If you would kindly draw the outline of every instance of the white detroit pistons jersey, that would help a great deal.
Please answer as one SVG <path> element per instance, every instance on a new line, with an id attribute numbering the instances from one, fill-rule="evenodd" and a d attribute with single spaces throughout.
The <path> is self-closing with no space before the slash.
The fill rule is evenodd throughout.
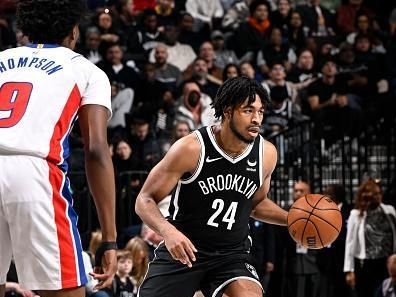
<path id="1" fill-rule="evenodd" d="M 82 56 L 67 48 L 61 46 L 36 44 L 7 50 L 0 53 L 0 155 L 12 154 L 38 156 L 58 165 L 63 164 L 69 153 L 68 136 L 73 123 L 76 118 L 80 106 L 87 104 L 96 104 L 104 106 L 111 111 L 111 88 L 106 74 Z"/>

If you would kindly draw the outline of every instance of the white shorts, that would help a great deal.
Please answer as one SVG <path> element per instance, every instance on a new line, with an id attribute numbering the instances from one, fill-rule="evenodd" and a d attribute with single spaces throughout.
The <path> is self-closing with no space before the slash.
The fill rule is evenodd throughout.
<path id="1" fill-rule="evenodd" d="M 69 189 L 69 181 L 61 170 L 55 165 L 37 157 L 0 155 L 0 284 L 4 284 L 12 256 L 14 257 L 19 281 L 23 288 L 31 290 L 56 290 L 81 286 L 87 282 L 82 255 L 82 248 L 79 234 L 77 228 L 77 216 L 72 207 L 72 199 Z"/>

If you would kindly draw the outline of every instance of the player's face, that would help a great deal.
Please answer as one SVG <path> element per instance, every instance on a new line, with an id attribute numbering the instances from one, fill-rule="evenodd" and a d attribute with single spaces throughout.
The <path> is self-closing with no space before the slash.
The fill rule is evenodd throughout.
<path id="1" fill-rule="evenodd" d="M 249 104 L 247 100 L 241 105 L 234 110 L 230 119 L 229 125 L 231 130 L 236 137 L 240 140 L 248 144 L 253 142 L 258 135 L 260 131 L 260 127 L 263 119 L 264 111 L 264 107 L 258 95 L 257 94 L 253 103 Z"/>

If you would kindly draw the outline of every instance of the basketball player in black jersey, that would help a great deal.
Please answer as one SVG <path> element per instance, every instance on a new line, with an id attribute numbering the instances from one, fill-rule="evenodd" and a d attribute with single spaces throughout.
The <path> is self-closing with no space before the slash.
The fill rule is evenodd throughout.
<path id="1" fill-rule="evenodd" d="M 176 142 L 163 159 L 150 173 L 136 201 L 136 211 L 146 224 L 163 236 L 164 240 L 156 250 L 154 260 L 150 263 L 148 272 L 139 290 L 138 297 L 192 297 L 197 290 L 201 290 L 206 297 L 260 297 L 263 293 L 256 271 L 247 259 L 250 245 L 248 222 L 250 217 L 273 224 L 286 225 L 287 213 L 268 198 L 271 174 L 276 166 L 277 154 L 275 147 L 260 136 L 259 131 L 265 108 L 269 100 L 267 92 L 255 81 L 245 77 L 238 77 L 227 80 L 220 88 L 213 104 L 216 117 L 221 118 L 221 125 L 202 128 Z M 173 192 L 168 220 L 161 215 L 157 205 L 173 188 Z"/>

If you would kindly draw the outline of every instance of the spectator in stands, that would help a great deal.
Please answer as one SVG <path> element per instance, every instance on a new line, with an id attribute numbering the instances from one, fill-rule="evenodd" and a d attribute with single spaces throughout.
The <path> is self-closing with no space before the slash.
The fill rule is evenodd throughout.
<path id="1" fill-rule="evenodd" d="M 156 66 L 151 63 L 146 63 L 143 67 L 143 74 L 139 84 L 136 89 L 133 110 L 132 114 L 137 116 L 146 118 L 150 123 L 153 119 L 153 118 L 162 104 L 163 100 L 165 94 L 168 89 L 167 85 L 157 80 L 156 79 Z"/>
<path id="2" fill-rule="evenodd" d="M 100 41 L 99 51 L 102 56 L 105 56 L 108 48 L 112 45 L 116 43 L 122 45 L 124 44 L 124 40 L 123 35 L 115 25 L 113 21 L 113 17 L 109 10 L 100 10 L 95 21 L 96 25 L 100 32 L 100 37 L 101 43 Z"/>
<path id="3" fill-rule="evenodd" d="M 308 29 L 304 25 L 301 13 L 298 11 L 293 11 L 290 13 L 290 17 L 288 22 L 286 31 L 284 35 L 287 39 L 287 41 L 289 45 L 294 51 L 298 51 L 306 45 L 306 38 L 308 33 Z"/>
<path id="4" fill-rule="evenodd" d="M 131 252 L 127 250 L 117 250 L 117 263 L 118 269 L 113 281 L 113 290 L 114 296 L 127 297 L 132 297 L 136 296 L 137 292 L 137 287 L 132 281 L 130 275 L 134 266 L 133 259 Z"/>
<path id="5" fill-rule="evenodd" d="M 225 39 L 224 35 L 221 31 L 217 30 L 216 30 L 212 32 L 211 36 L 211 40 L 213 47 L 215 55 L 215 59 L 214 62 L 215 66 L 221 69 L 224 69 L 226 65 L 231 63 L 238 64 L 239 62 L 234 51 L 229 49 L 225 49 Z"/>
<path id="6" fill-rule="evenodd" d="M 234 31 L 238 29 L 241 23 L 243 23 L 247 21 L 249 17 L 250 14 L 249 7 L 253 0 L 238 0 L 234 1 L 230 8 L 226 11 L 221 24 L 223 29 L 227 31 Z"/>
<path id="7" fill-rule="evenodd" d="M 335 29 L 334 31 L 335 24 L 333 16 L 330 11 L 321 4 L 321 0 L 309 0 L 309 4 L 301 5 L 297 6 L 297 10 L 301 13 L 305 25 L 309 28 L 310 34 L 315 37 L 322 37 L 331 36 L 335 35 Z"/>
<path id="8" fill-rule="evenodd" d="M 187 44 L 183 44 L 178 42 L 179 29 L 172 25 L 166 27 L 165 36 L 165 43 L 167 47 L 168 55 L 167 63 L 171 64 L 179 68 L 180 72 L 184 72 L 187 68 L 194 60 L 197 56 L 191 46 Z M 154 55 L 154 51 L 151 51 L 149 59 L 151 63 L 155 61 Z"/>
<path id="9" fill-rule="evenodd" d="M 148 9 L 149 9 L 153 10 L 155 7 L 157 3 L 156 2 L 158 1 L 154 0 L 133 0 L 134 9 L 135 13 L 139 15 L 144 14 L 144 11 Z"/>
<path id="10" fill-rule="evenodd" d="M 207 40 L 207 32 L 197 32 L 193 31 L 194 17 L 189 13 L 184 11 L 180 13 L 177 25 L 177 29 L 179 33 L 177 39 L 179 43 L 188 45 L 193 48 L 195 52 L 198 52 L 200 46 L 203 42 Z"/>
<path id="11" fill-rule="evenodd" d="M 131 146 L 126 139 L 122 138 L 115 143 L 114 148 L 114 154 L 113 161 L 115 169 L 116 176 L 120 176 L 120 173 L 130 171 L 136 170 L 140 170 L 140 164 L 139 160 L 134 153 Z M 135 176 L 129 177 L 125 176 L 125 177 L 118 180 L 119 187 L 124 187 L 127 183 L 131 182 L 130 183 L 131 188 L 135 190 L 139 188 L 140 184 L 139 176 Z"/>
<path id="12" fill-rule="evenodd" d="M 141 26 L 136 28 L 134 31 L 129 34 L 129 38 L 127 42 L 127 50 L 130 57 L 133 60 L 140 66 L 146 61 L 150 52 L 157 46 L 159 42 L 164 42 L 165 38 L 163 33 L 159 30 L 158 25 L 158 20 L 157 15 L 154 9 L 146 9 L 143 13 L 141 20 Z"/>
<path id="13" fill-rule="evenodd" d="M 207 94 L 211 98 L 215 98 L 218 89 L 222 81 L 213 76 L 214 75 L 209 74 L 207 62 L 201 58 L 197 58 L 192 65 L 192 70 L 191 79 L 195 81 L 199 86 L 203 93 Z"/>
<path id="14" fill-rule="evenodd" d="M 261 73 L 268 74 L 270 69 L 270 65 L 272 65 L 275 63 L 281 63 L 287 72 L 291 69 L 292 65 L 296 62 L 296 55 L 293 49 L 282 43 L 282 33 L 279 28 L 273 27 L 269 34 L 269 41 L 267 45 L 262 49 L 258 52 L 257 61 L 257 65 L 260 69 Z"/>
<path id="15" fill-rule="evenodd" d="M 159 161 L 162 154 L 160 147 L 157 140 L 155 136 L 150 129 L 150 125 L 147 119 L 143 118 L 135 118 L 132 123 L 130 141 L 132 149 L 136 156 L 139 161 L 140 159 L 141 168 L 145 170 L 149 170 Z"/>
<path id="16" fill-rule="evenodd" d="M 133 89 L 129 88 L 123 88 L 123 86 L 116 82 L 113 82 L 111 88 L 111 96 L 112 100 L 111 105 L 113 114 L 111 118 L 108 123 L 108 127 L 110 130 L 110 135 L 118 134 L 122 135 L 122 133 L 126 127 L 126 116 L 131 110 L 132 106 L 134 97 L 134 93 Z"/>
<path id="17" fill-rule="evenodd" d="M 99 30 L 95 27 L 90 27 L 86 30 L 85 35 L 85 42 L 83 46 L 79 51 L 82 55 L 90 61 L 95 64 L 102 60 L 102 56 L 99 50 L 100 45 L 101 41 L 101 35 Z"/>
<path id="18" fill-rule="evenodd" d="M 240 76 L 240 72 L 238 66 L 238 65 L 230 63 L 225 66 L 223 70 L 223 74 L 222 76 L 223 82 L 228 79 L 234 77 Z"/>
<path id="19" fill-rule="evenodd" d="M 12 29 L 12 25 L 10 21 L 4 17 L 3 18 L 0 14 L 0 51 L 10 48 L 15 46 L 16 42 L 15 35 Z"/>
<path id="20" fill-rule="evenodd" d="M 108 47 L 105 57 L 105 60 L 99 62 L 97 65 L 100 68 L 105 72 L 111 82 L 117 82 L 121 84 L 125 87 L 132 88 L 134 91 L 138 85 L 139 77 L 135 70 L 127 65 L 123 60 L 123 50 L 119 44 L 113 44 Z"/>
<path id="21" fill-rule="evenodd" d="M 350 290 L 345 281 L 345 275 L 343 271 L 345 252 L 346 229 L 348 228 L 347 222 L 352 207 L 347 203 L 345 190 L 343 186 L 338 184 L 334 184 L 326 187 L 322 194 L 328 195 L 337 204 L 342 216 L 343 225 L 337 238 L 332 244 L 320 250 L 318 256 L 318 262 L 321 273 L 321 290 L 322 292 L 321 297 L 329 297 L 350 296 Z"/>
<path id="22" fill-rule="evenodd" d="M 302 48 L 298 55 L 297 61 L 288 75 L 288 79 L 292 82 L 297 83 L 303 83 L 306 87 L 312 82 L 317 79 L 318 75 L 314 67 L 315 65 L 314 56 L 310 50 Z"/>
<path id="23" fill-rule="evenodd" d="M 17 47 L 21 46 L 25 46 L 29 44 L 28 36 L 24 35 L 22 31 L 19 29 L 17 29 L 15 34 L 16 38 L 16 45 Z"/>
<path id="24" fill-rule="evenodd" d="M 318 297 L 320 293 L 320 288 L 319 284 L 320 280 L 320 275 L 317 260 L 317 250 L 308 249 L 298 244 L 287 234 L 284 239 L 286 247 L 286 296 L 303 297 Z M 293 202 L 311 193 L 311 189 L 309 183 L 300 179 L 293 185 Z"/>
<path id="25" fill-rule="evenodd" d="M 212 100 L 209 96 L 204 93 L 201 93 L 201 90 L 197 83 L 193 81 L 187 81 L 184 85 L 181 99 L 181 103 L 178 108 L 176 112 L 176 121 L 184 121 L 188 122 L 190 130 L 194 130 L 204 126 L 213 125 L 216 121 L 214 115 L 214 111 L 211 107 Z"/>
<path id="26" fill-rule="evenodd" d="M 191 130 L 187 121 L 180 120 L 176 120 L 174 123 L 171 137 L 162 143 L 161 144 L 162 150 L 164 154 L 168 151 L 172 144 L 181 138 L 189 134 L 190 134 Z"/>
<path id="27" fill-rule="evenodd" d="M 131 274 L 132 279 L 135 285 L 138 289 L 143 280 L 147 270 L 148 266 L 149 258 L 148 247 L 146 242 L 141 238 L 137 236 L 128 241 L 128 242 L 124 250 L 128 250 L 132 256 L 133 266 Z"/>
<path id="28" fill-rule="evenodd" d="M 271 24 L 269 19 L 270 5 L 264 0 L 253 0 L 249 7 L 250 16 L 247 21 L 241 24 L 230 41 L 232 48 L 235 52 L 240 60 L 247 60 L 254 61 L 255 58 L 260 49 L 265 48 L 267 38 L 269 34 Z"/>
<path id="29" fill-rule="evenodd" d="M 332 60 L 328 60 L 323 63 L 321 69 L 322 77 L 311 84 L 308 88 L 308 101 L 310 108 L 310 114 L 315 124 L 316 132 L 329 140 L 339 137 L 345 133 L 350 134 L 356 133 L 356 129 L 360 128 L 359 125 L 359 118 L 360 114 L 357 109 L 353 109 L 348 107 L 347 87 L 346 82 L 341 80 L 339 76 L 337 76 L 337 66 Z M 328 135 L 323 131 L 329 131 Z"/>
<path id="30" fill-rule="evenodd" d="M 154 118 L 154 129 L 161 146 L 162 147 L 165 143 L 169 142 L 174 126 L 173 127 L 175 117 L 176 109 L 176 101 L 174 97 L 174 93 L 170 91 L 166 91 L 163 96 L 157 113 Z"/>
<path id="31" fill-rule="evenodd" d="M 100 230 L 96 230 L 96 231 L 91 232 L 91 237 L 89 243 L 88 250 L 87 252 L 91 259 L 91 264 L 94 265 L 95 265 L 94 257 L 96 252 L 102 241 L 102 233 Z"/>
<path id="32" fill-rule="evenodd" d="M 376 289 L 387 276 L 386 265 L 387 258 L 395 251 L 396 245 L 396 215 L 394 207 L 382 203 L 382 191 L 379 184 L 371 178 L 361 183 L 357 192 L 355 202 L 355 208 L 351 212 L 348 220 L 348 224 L 345 249 L 344 270 L 346 273 L 346 280 L 348 285 L 355 288 L 359 297 L 372 297 Z"/>
<path id="33" fill-rule="evenodd" d="M 396 254 L 392 254 L 392 255 L 388 257 L 387 262 L 388 278 L 384 279 L 381 284 L 377 289 L 375 293 L 374 297 L 396 297 L 396 288 L 395 290 L 396 284 Z"/>
<path id="34" fill-rule="evenodd" d="M 288 26 L 291 15 L 292 9 L 290 2 L 290 0 L 277 0 L 277 8 L 271 15 L 271 22 L 273 26 L 279 28 L 284 32 L 285 30 Z"/>
<path id="35" fill-rule="evenodd" d="M 193 30 L 197 32 L 201 30 L 205 26 L 212 28 L 221 17 L 222 19 L 224 12 L 220 0 L 186 0 L 186 11 L 192 15 L 194 19 L 194 28 Z"/>
<path id="36" fill-rule="evenodd" d="M 120 27 L 120 30 L 125 34 L 129 34 L 137 24 L 135 7 L 134 6 L 134 1 L 132 0 L 118 0 L 115 4 L 115 8 L 112 12 L 117 15 L 117 19 Z"/>
<path id="37" fill-rule="evenodd" d="M 159 27 L 163 30 L 166 26 L 171 25 L 176 25 L 177 15 L 175 9 L 175 5 L 174 0 L 157 0 L 157 5 L 155 6 L 155 10 L 157 14 Z"/>
<path id="38" fill-rule="evenodd" d="M 363 13 L 371 18 L 374 17 L 373 13 L 363 4 L 363 0 L 349 0 L 345 3 L 340 5 L 337 10 L 337 25 L 339 29 L 342 33 L 346 35 L 357 31 L 357 24 L 356 20 L 358 15 Z"/>
<path id="39" fill-rule="evenodd" d="M 217 79 L 221 81 L 222 77 L 222 73 L 223 69 L 218 67 L 216 64 L 216 59 L 215 52 L 213 46 L 211 42 L 205 42 L 200 46 L 199 53 L 199 57 L 204 60 L 205 60 L 207 65 L 208 73 Z"/>
<path id="40" fill-rule="evenodd" d="M 246 61 L 244 62 L 242 62 L 239 67 L 239 71 L 242 76 L 245 76 L 249 78 L 254 79 L 258 82 L 261 82 L 263 79 L 262 75 L 258 72 L 256 72 L 256 71 L 250 62 Z"/>
<path id="41" fill-rule="evenodd" d="M 169 90 L 175 91 L 181 82 L 181 72 L 178 67 L 168 63 L 168 49 L 166 45 L 160 42 L 154 50 L 155 66 L 156 67 L 155 74 L 155 79 L 165 84 Z"/>

